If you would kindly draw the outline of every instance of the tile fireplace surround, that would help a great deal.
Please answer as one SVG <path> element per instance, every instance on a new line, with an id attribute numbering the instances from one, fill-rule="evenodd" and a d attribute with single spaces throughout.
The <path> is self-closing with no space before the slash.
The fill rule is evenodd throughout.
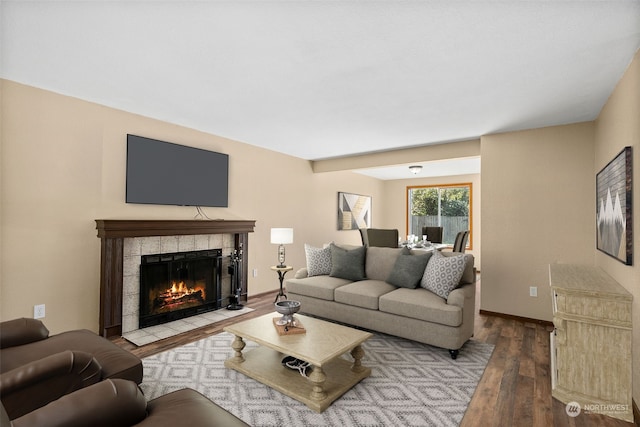
<path id="1" fill-rule="evenodd" d="M 138 329 L 139 275 L 140 256 L 150 254 L 178 252 L 205 249 L 223 249 L 223 271 L 228 263 L 227 256 L 235 249 L 242 247 L 245 261 L 248 253 L 248 233 L 254 231 L 255 221 L 228 220 L 96 220 L 98 235 L 101 240 L 100 314 L 99 325 L 101 334 L 106 337 L 120 336 L 124 333 Z M 247 275 L 248 269 L 246 261 L 243 265 L 242 284 L 242 299 L 246 301 L 247 293 Z M 223 287 L 229 286 L 229 280 L 223 275 Z"/>

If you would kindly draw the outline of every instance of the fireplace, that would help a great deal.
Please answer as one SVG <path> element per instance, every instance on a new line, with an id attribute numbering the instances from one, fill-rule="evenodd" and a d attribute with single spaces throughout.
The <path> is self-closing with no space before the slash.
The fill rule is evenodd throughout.
<path id="1" fill-rule="evenodd" d="M 96 224 L 97 234 L 101 241 L 100 296 L 99 330 L 101 335 L 107 337 L 121 336 L 122 332 L 128 332 L 138 329 L 139 310 L 139 278 L 138 273 L 142 255 L 217 248 L 222 248 L 225 255 L 242 248 L 246 257 L 249 249 L 248 234 L 254 231 L 255 220 L 121 220 L 97 219 Z M 247 279 L 247 263 L 243 263 L 241 274 L 241 300 L 247 301 L 248 292 Z M 226 288 L 230 290 L 229 276 L 224 274 L 224 260 L 229 260 L 227 256 L 223 258 L 222 279 L 223 300 Z"/>
<path id="2" fill-rule="evenodd" d="M 222 249 L 146 255 L 141 257 L 140 272 L 140 291 L 139 324 L 140 328 L 156 325 L 218 309 L 223 306 L 221 287 Z"/>

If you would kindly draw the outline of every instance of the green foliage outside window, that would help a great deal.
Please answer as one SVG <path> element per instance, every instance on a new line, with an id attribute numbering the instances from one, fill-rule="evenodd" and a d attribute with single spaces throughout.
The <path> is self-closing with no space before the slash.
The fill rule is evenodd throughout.
<path id="1" fill-rule="evenodd" d="M 470 230 L 471 192 L 471 184 L 460 184 L 452 186 L 437 186 L 411 187 L 407 188 L 409 205 L 408 209 L 409 215 L 409 234 L 421 235 L 422 226 L 428 225 L 444 227 L 444 233 L 443 243 L 452 244 L 458 231 Z"/>
<path id="2" fill-rule="evenodd" d="M 438 215 L 438 199 L 440 196 L 441 210 L 441 215 L 446 216 L 469 216 L 469 188 L 462 188 L 458 187 L 450 188 L 426 187 L 411 190 L 412 199 L 411 214 L 417 216 Z"/>

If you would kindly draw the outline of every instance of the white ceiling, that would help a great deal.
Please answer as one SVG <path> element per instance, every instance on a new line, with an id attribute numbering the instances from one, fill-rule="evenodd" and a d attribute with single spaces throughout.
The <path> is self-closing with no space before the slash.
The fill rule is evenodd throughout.
<path id="1" fill-rule="evenodd" d="M 1 76 L 15 81 L 189 127 L 310 160 L 314 160 L 474 138 L 484 134 L 594 120 L 640 46 L 640 0 L 546 1 L 429 1 L 317 1 L 309 0 L 287 1 L 6 1 L 0 2 Z"/>
<path id="2" fill-rule="evenodd" d="M 355 172 L 383 180 L 406 179 L 462 175 L 477 174 L 481 173 L 481 160 L 478 155 L 473 157 L 459 158 L 442 160 L 417 162 L 390 166 L 355 170 Z M 415 165 L 422 166 L 421 171 L 415 175 L 409 170 L 409 166 Z"/>

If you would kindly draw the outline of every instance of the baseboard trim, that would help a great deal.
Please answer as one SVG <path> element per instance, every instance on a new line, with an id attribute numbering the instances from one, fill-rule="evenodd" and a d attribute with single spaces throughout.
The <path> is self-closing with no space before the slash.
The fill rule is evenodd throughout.
<path id="1" fill-rule="evenodd" d="M 537 319 L 530 318 L 519 316 L 503 313 L 489 311 L 480 309 L 479 314 L 483 315 L 492 316 L 510 319 L 516 320 L 524 322 L 540 324 L 545 326 L 554 327 L 553 322 Z"/>
<path id="2" fill-rule="evenodd" d="M 632 400 L 632 409 L 634 420 L 634 425 L 640 427 L 640 410 L 635 400 L 633 398 Z"/>
<path id="3" fill-rule="evenodd" d="M 279 288 L 274 290 L 262 292 L 257 294 L 253 294 L 252 293 L 251 298 L 260 298 L 265 296 L 271 294 L 274 296 L 279 292 Z M 245 296 L 245 301 L 248 302 L 248 296 Z"/>

